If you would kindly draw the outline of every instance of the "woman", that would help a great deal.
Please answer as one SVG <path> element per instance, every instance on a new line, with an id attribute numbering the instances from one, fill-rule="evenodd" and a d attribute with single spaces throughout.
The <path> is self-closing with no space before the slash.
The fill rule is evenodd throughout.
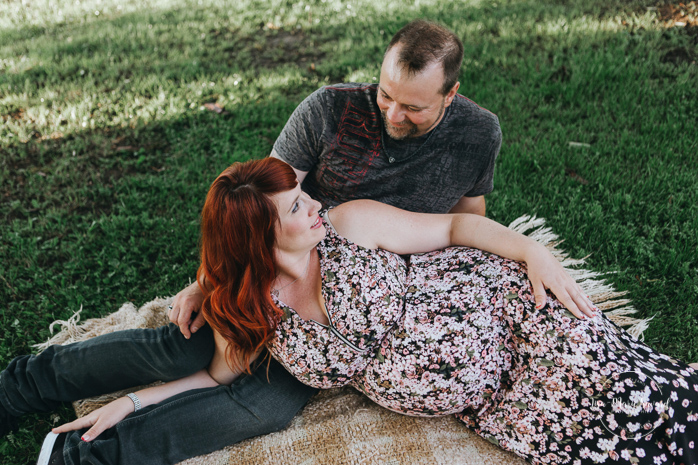
<path id="1" fill-rule="evenodd" d="M 469 215 L 431 215 L 410 213 L 370 201 L 351 202 L 319 215 L 320 205 L 301 192 L 291 168 L 278 160 L 267 159 L 230 166 L 211 186 L 202 215 L 202 262 L 199 275 L 205 277 L 204 313 L 214 332 L 216 351 L 208 370 L 183 380 L 136 393 L 136 399 L 123 398 L 55 431 L 59 432 L 94 425 L 87 435 L 92 438 L 133 411 L 133 403 L 151 404 L 188 388 L 229 383 L 252 363 L 264 346 L 294 375 L 311 386 L 327 388 L 351 384 L 379 404 L 401 413 L 426 416 L 452 413 L 484 437 L 534 463 L 664 463 L 698 464 L 694 438 L 698 438 L 698 415 L 692 412 L 698 399 L 698 376 L 691 367 L 655 352 L 630 337 L 597 311 L 559 264 L 542 246 L 491 221 Z M 413 254 L 408 264 L 397 254 Z M 545 287 L 558 297 L 546 296 Z"/>

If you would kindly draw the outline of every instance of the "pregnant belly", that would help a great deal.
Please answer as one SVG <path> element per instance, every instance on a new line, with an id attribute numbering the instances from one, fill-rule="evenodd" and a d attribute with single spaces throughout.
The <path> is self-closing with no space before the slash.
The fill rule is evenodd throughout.
<path id="1" fill-rule="evenodd" d="M 397 328 L 385 339 L 364 370 L 353 377 L 352 384 L 375 402 L 393 411 L 414 416 L 428 416 L 443 415 L 462 411 L 467 408 L 479 411 L 487 407 L 495 400 L 503 382 L 512 368 L 513 348 L 509 331 L 500 312 L 489 309 L 477 309 L 464 313 L 462 308 L 452 313 L 447 306 L 437 307 L 411 305 L 407 309 Z"/>

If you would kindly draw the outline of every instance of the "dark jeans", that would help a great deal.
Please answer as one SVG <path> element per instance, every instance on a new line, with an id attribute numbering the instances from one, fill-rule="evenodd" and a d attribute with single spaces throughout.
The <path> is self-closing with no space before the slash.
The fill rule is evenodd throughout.
<path id="1" fill-rule="evenodd" d="M 255 365 L 252 375 L 241 375 L 232 385 L 188 391 L 132 414 L 88 444 L 79 439 L 84 430 L 72 432 L 66 441 L 64 453 L 67 464 L 169 464 L 216 450 L 250 437 L 275 431 L 284 427 L 316 391 L 296 380 L 274 360 L 267 366 L 266 358 Z M 187 376 L 207 366 L 215 349 L 211 329 L 206 325 L 187 341 L 174 324 L 158 328 L 122 331 L 63 346 L 53 346 L 38 355 L 17 357 L 0 376 L 0 401 L 9 412 L 18 416 L 25 413 L 51 411 L 62 403 L 150 383 L 157 380 L 167 381 Z"/>

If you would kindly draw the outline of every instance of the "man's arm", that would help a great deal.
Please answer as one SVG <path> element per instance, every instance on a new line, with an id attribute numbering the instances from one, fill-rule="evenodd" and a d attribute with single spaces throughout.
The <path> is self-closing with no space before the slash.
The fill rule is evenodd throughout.
<path id="1" fill-rule="evenodd" d="M 176 324 L 186 339 L 190 338 L 192 333 L 194 333 L 206 323 L 203 314 L 200 310 L 204 299 L 204 295 L 198 283 L 195 281 L 175 295 L 172 305 L 172 309 L 168 310 L 168 317 L 172 323 Z"/>
<path id="2" fill-rule="evenodd" d="M 302 183 L 308 173 L 307 171 L 302 171 L 297 169 L 291 165 L 289 164 L 293 169 L 296 174 L 299 183 Z M 276 158 L 287 163 L 288 165 L 288 162 L 280 157 L 274 148 L 272 151 L 270 155 L 271 157 Z"/>
<path id="3" fill-rule="evenodd" d="M 484 196 L 472 197 L 467 197 L 463 196 L 458 202 L 448 213 L 467 213 L 476 214 L 484 217 L 486 212 L 486 204 Z"/>
<path id="4" fill-rule="evenodd" d="M 208 292 L 212 291 L 205 276 L 202 273 L 197 280 L 186 287 L 176 295 L 171 306 L 168 311 L 168 316 L 171 322 L 176 324 L 186 339 L 190 338 L 192 333 L 197 332 L 206 322 L 203 313 L 200 311 L 204 300 L 204 293 L 201 286 L 204 286 Z"/>

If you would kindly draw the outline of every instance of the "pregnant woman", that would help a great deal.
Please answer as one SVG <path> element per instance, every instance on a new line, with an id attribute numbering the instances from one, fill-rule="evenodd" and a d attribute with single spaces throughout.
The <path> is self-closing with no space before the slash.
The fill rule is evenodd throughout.
<path id="1" fill-rule="evenodd" d="M 320 205 L 301 192 L 299 185 L 284 191 L 269 173 L 285 167 L 271 160 L 231 166 L 212 184 L 203 213 L 202 269 L 211 291 L 204 302 L 204 314 L 216 333 L 217 351 L 210 373 L 220 381 L 246 366 L 263 345 L 300 380 L 315 387 L 328 388 L 351 384 L 382 406 L 401 413 L 423 416 L 453 414 L 487 439 L 535 463 L 698 463 L 698 374 L 688 365 L 656 352 L 631 337 L 594 309 L 592 304 L 544 247 L 485 218 L 468 215 L 435 215 L 412 213 L 371 201 L 355 201 L 319 214 Z M 545 295 L 544 286 L 551 289 L 557 298 Z M 413 254 L 407 264 L 399 254 Z M 227 224 L 237 232 L 225 234 Z M 282 178 L 293 178 L 291 169 Z"/>
<path id="2" fill-rule="evenodd" d="M 186 390 L 217 383 L 230 384 L 266 347 L 289 371 L 306 384 L 320 388 L 352 385 L 382 406 L 404 414 L 426 416 L 453 414 L 482 436 L 533 463 L 697 464 L 698 412 L 698 375 L 691 366 L 656 352 L 628 335 L 597 311 L 552 255 L 542 245 L 484 218 L 471 215 L 439 215 L 411 213 L 371 201 L 354 201 L 326 211 L 301 191 L 292 169 L 279 160 L 271 158 L 230 166 L 211 184 L 202 215 L 202 287 L 206 295 L 202 310 L 214 332 L 217 350 L 207 371 L 185 381 L 170 383 L 121 399 L 55 431 L 61 432 L 98 425 L 87 433 L 91 439 L 132 412 L 134 404 L 140 407 Z"/>

